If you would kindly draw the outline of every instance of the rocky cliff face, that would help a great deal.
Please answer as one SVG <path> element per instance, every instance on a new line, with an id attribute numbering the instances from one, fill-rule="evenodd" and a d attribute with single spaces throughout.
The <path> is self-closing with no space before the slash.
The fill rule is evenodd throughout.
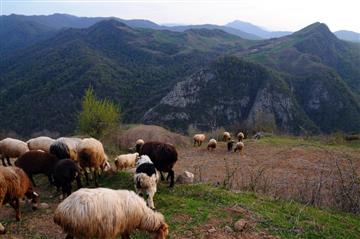
<path id="1" fill-rule="evenodd" d="M 298 133 L 303 129 L 315 130 L 317 129 L 301 109 L 286 84 L 282 79 L 258 65 L 242 61 L 236 58 L 230 58 L 221 59 L 212 64 L 208 69 L 203 69 L 187 78 L 186 80 L 177 84 L 172 91 L 163 98 L 159 104 L 147 111 L 143 118 L 143 122 L 154 124 L 162 124 L 180 130 L 186 130 L 190 124 L 198 128 L 206 130 L 217 127 L 241 124 L 249 128 L 259 129 L 276 130 L 278 129 L 283 132 L 294 133 Z"/>

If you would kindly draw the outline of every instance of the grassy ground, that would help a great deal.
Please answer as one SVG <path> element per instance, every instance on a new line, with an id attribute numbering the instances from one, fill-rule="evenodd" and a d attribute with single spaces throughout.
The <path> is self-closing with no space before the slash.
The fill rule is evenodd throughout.
<path id="1" fill-rule="evenodd" d="M 169 189 L 165 183 L 160 183 L 158 192 L 155 197 L 155 203 L 158 210 L 164 214 L 170 227 L 170 238 L 273 238 L 277 236 L 283 238 L 360 238 L 360 219 L 355 215 L 320 209 L 292 202 L 287 202 L 253 194 L 241 192 L 237 193 L 205 184 L 185 185 L 176 185 L 174 189 Z M 53 191 L 48 188 L 45 177 L 37 177 L 42 193 L 42 201 L 50 204 L 50 209 L 43 209 L 33 212 L 26 206 L 22 205 L 23 218 L 22 222 L 15 222 L 13 209 L 5 207 L 0 215 L 9 232 L 4 238 L 65 238 L 60 229 L 52 221 L 52 214 L 59 200 L 51 196 Z M 133 189 L 131 173 L 120 172 L 102 179 L 101 186 L 117 189 Z M 233 232 L 225 230 L 225 226 L 233 227 L 234 223 L 241 218 L 247 221 L 248 225 L 243 232 Z M 138 232 L 131 238 L 150 238 L 147 234 Z M 217 230 L 209 233 L 210 228 Z"/>

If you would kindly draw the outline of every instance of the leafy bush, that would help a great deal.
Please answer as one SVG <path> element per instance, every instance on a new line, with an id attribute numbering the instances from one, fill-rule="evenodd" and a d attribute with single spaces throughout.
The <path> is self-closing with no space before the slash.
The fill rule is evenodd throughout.
<path id="1" fill-rule="evenodd" d="M 117 126 L 120 120 L 120 110 L 118 106 L 110 100 L 106 99 L 97 99 L 95 96 L 92 88 L 88 88 L 82 100 L 82 110 L 78 116 L 78 126 L 80 133 L 88 134 L 93 137 L 99 138 L 104 135 L 105 132 Z"/>

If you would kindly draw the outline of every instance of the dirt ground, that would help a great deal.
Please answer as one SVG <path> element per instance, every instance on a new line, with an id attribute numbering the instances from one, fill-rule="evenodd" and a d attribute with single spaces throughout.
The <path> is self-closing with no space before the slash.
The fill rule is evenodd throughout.
<path id="1" fill-rule="evenodd" d="M 314 205 L 327 206 L 333 206 L 333 201 L 334 185 L 339 184 L 339 171 L 343 176 L 345 181 L 353 169 L 356 173 L 360 173 L 360 156 L 358 151 L 351 149 L 348 150 L 323 148 L 305 145 L 294 146 L 286 145 L 282 145 L 276 146 L 262 143 L 255 140 L 248 140 L 242 153 L 227 152 L 226 146 L 226 142 L 218 142 L 217 148 L 211 152 L 206 149 L 206 144 L 199 147 L 188 147 L 179 149 L 179 160 L 175 167 L 175 172 L 180 173 L 186 170 L 195 174 L 195 181 L 200 182 L 207 182 L 216 185 L 224 186 L 235 191 L 240 190 L 250 190 L 285 199 L 293 199 L 308 203 L 310 200 Z"/>

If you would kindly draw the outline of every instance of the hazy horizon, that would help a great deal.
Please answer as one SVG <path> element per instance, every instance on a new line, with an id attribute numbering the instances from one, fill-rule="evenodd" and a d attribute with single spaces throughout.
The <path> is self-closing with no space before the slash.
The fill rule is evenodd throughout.
<path id="1" fill-rule="evenodd" d="M 206 0 L 194 2 L 187 0 L 166 1 L 160 0 L 155 1 L 149 0 L 132 1 L 120 0 L 99 1 L 94 0 L 1 0 L 0 5 L 0 15 L 18 14 L 25 15 L 49 15 L 57 13 L 67 14 L 82 17 L 117 17 L 123 19 L 143 19 L 152 21 L 158 24 L 177 24 L 181 25 L 194 24 L 211 24 L 224 25 L 235 20 L 238 20 L 251 23 L 267 30 L 278 31 L 295 31 L 315 22 L 321 22 L 327 24 L 332 31 L 345 30 L 360 32 L 360 13 L 359 15 L 360 3 L 353 1 L 345 0 L 341 2 L 328 2 L 323 0 L 315 1 L 305 0 L 301 2 L 292 2 L 280 0 L 276 0 L 269 2 L 265 2 L 260 0 L 248 1 L 241 1 L 226 0 L 221 2 L 217 1 Z"/>

